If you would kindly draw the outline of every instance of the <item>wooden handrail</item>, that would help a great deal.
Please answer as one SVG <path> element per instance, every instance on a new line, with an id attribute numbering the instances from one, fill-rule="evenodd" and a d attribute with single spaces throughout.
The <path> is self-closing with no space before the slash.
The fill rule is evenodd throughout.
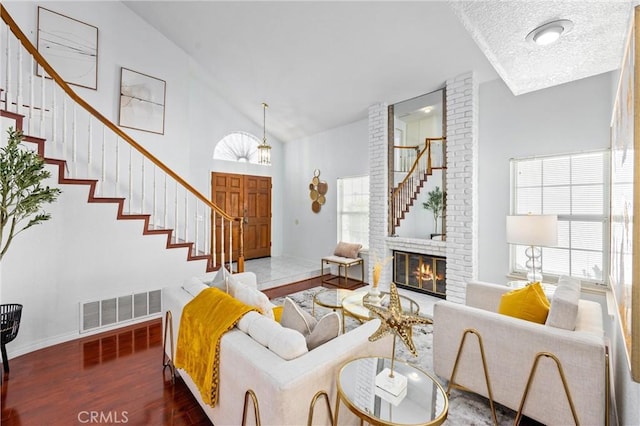
<path id="1" fill-rule="evenodd" d="M 419 160 L 423 157 L 424 153 L 428 151 L 430 147 L 431 141 L 446 140 L 446 137 L 441 137 L 439 138 L 426 138 L 425 143 L 425 149 L 421 151 L 418 155 L 411 168 L 401 183 L 394 190 L 392 194 L 392 198 L 396 196 L 396 195 L 402 188 L 406 183 L 413 173 L 419 163 Z"/>
<path id="2" fill-rule="evenodd" d="M 227 220 L 241 222 L 242 218 L 230 216 L 211 201 L 175 172 L 167 166 L 99 112 L 74 92 L 66 82 L 62 78 L 48 63 L 32 44 L 3 6 L 0 3 L 0 14 L 3 20 L 9 27 L 13 33 L 20 41 L 24 48 L 35 58 L 37 63 L 42 66 L 49 76 L 63 89 L 65 93 L 97 119 L 147 158 L 168 175 L 170 176 L 200 200 Z"/>
<path id="3" fill-rule="evenodd" d="M 411 146 L 399 145 L 401 146 L 395 145 L 392 147 L 395 149 L 413 149 L 417 151 L 419 150 L 419 145 Z"/>

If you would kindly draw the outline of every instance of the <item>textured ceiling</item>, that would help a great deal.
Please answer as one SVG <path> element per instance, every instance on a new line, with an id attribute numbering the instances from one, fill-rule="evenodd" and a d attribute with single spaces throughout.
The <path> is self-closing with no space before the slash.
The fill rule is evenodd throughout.
<path id="1" fill-rule="evenodd" d="M 521 94 L 619 68 L 632 1 L 495 1 L 123 1 L 127 6 L 195 59 L 209 75 L 212 88 L 262 128 L 262 102 L 268 102 L 267 133 L 284 143 L 366 118 L 369 105 L 378 102 L 396 103 L 441 88 L 448 78 L 473 70 L 480 83 L 501 77 L 515 94 Z M 571 19 L 575 24 L 573 30 L 556 44 L 542 48 L 523 40 L 530 30 L 554 18 Z"/>
<path id="2" fill-rule="evenodd" d="M 514 94 L 518 95 L 610 71 L 620 67 L 632 6 L 638 2 L 609 0 L 605 1 L 453 1 L 451 6 L 485 55 Z M 528 33 L 542 24 L 558 19 L 568 19 L 574 23 L 573 29 L 552 45 L 540 46 L 525 40 Z"/>

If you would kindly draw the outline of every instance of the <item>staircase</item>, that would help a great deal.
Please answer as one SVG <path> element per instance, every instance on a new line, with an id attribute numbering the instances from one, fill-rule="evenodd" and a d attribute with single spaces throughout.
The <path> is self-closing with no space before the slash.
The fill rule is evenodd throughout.
<path id="1" fill-rule="evenodd" d="M 391 205 L 390 224 L 391 234 L 395 234 L 396 229 L 414 204 L 424 185 L 430 175 L 432 175 L 434 169 L 446 169 L 446 164 L 432 166 L 432 142 L 438 141 L 442 141 L 443 154 L 441 158 L 445 158 L 444 149 L 446 138 L 426 138 L 424 148 L 418 152 L 416 158 L 404 179 L 400 183 L 397 187 L 392 190 L 390 201 Z"/>
<path id="2" fill-rule="evenodd" d="M 237 260 L 237 272 L 243 271 L 243 223 L 241 219 L 229 216 L 202 194 L 74 92 L 44 59 L 13 20 L 4 7 L 0 6 L 2 19 L 0 45 L 0 116 L 25 133 L 24 141 L 32 143 L 48 165 L 57 166 L 59 183 L 65 185 L 87 185 L 89 190 L 88 203 L 117 203 L 117 220 L 143 220 L 143 235 L 166 235 L 166 249 L 187 248 L 187 261 L 206 261 L 206 271 L 213 271 L 224 265 L 231 270 L 233 261 Z M 33 74 L 37 64 L 44 70 L 42 77 Z M 237 239 L 234 246 L 234 234 Z"/>

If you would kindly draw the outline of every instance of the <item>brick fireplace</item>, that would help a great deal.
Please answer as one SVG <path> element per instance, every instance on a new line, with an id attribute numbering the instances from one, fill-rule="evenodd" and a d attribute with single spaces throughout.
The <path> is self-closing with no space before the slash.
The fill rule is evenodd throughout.
<path id="1" fill-rule="evenodd" d="M 446 300 L 464 304 L 467 281 L 478 277 L 478 193 L 477 189 L 478 175 L 477 165 L 478 155 L 477 137 L 478 129 L 478 106 L 479 94 L 478 81 L 472 71 L 446 80 L 446 156 L 447 160 L 446 181 L 446 241 L 389 236 L 389 164 L 392 152 L 389 146 L 388 136 L 389 132 L 388 107 L 386 103 L 373 104 L 369 108 L 369 158 L 370 180 L 369 231 L 369 251 L 379 259 L 387 258 L 397 251 L 432 254 L 449 260 L 446 272 Z M 391 282 L 393 278 L 391 268 L 384 268 L 380 282 Z M 372 267 L 369 266 L 369 283 L 372 278 Z"/>
<path id="2" fill-rule="evenodd" d="M 397 286 L 424 293 L 441 298 L 446 298 L 446 261 L 445 257 L 399 251 L 393 251 L 393 281 Z"/>

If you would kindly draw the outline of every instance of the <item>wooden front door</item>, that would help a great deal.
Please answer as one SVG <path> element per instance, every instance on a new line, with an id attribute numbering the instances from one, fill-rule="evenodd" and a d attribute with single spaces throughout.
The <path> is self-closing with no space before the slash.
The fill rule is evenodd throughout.
<path id="1" fill-rule="evenodd" d="M 244 255 L 246 260 L 250 259 L 270 256 L 271 238 L 271 177 L 266 177 L 212 172 L 212 200 L 228 214 L 234 217 L 242 217 L 244 221 Z M 233 260 L 237 260 L 239 252 L 239 228 L 234 225 L 233 234 Z M 225 241 L 218 226 L 216 226 L 217 232 L 216 239 L 217 245 L 216 250 L 219 260 L 221 251 L 220 242 Z M 229 231 L 225 228 L 225 238 Z M 228 246 L 223 249 L 228 254 Z"/>

